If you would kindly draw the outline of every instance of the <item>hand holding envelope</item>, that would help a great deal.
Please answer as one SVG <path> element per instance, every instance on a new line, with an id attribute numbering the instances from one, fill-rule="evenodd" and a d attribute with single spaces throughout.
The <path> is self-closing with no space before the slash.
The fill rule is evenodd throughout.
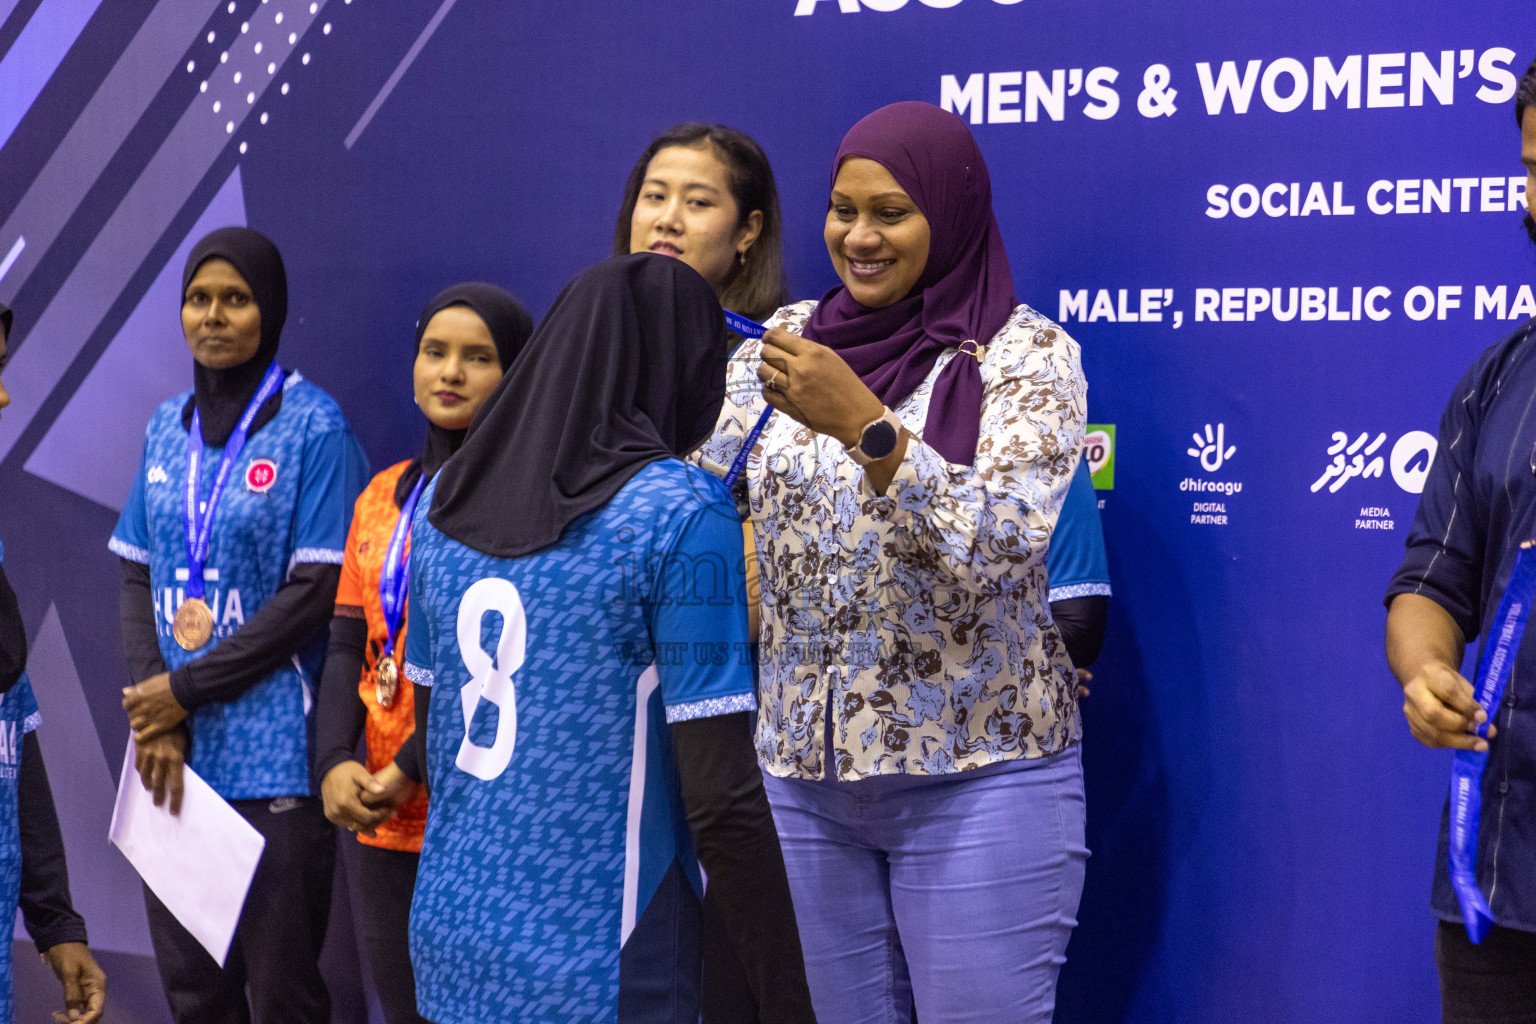
<path id="1" fill-rule="evenodd" d="M 108 838 L 120 849 L 154 893 L 221 966 L 225 962 L 240 915 L 265 844 L 264 837 L 189 767 L 184 768 L 180 813 L 172 814 L 169 804 L 157 807 L 135 768 L 135 744 L 130 737 Z"/>

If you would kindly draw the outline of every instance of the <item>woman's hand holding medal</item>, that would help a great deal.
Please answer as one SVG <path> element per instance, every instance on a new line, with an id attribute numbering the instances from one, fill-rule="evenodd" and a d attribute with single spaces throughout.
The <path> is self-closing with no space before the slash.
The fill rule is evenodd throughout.
<path id="1" fill-rule="evenodd" d="M 177 701 L 170 687 L 168 673 L 160 673 L 137 685 L 124 688 L 122 705 L 127 712 L 136 743 L 141 745 L 178 727 L 187 718 L 187 713 Z"/>
<path id="2" fill-rule="evenodd" d="M 850 449 L 859 443 L 865 427 L 881 417 L 886 407 L 835 350 L 777 326 L 766 333 L 762 340 L 762 356 L 758 371 L 766 403 L 817 433 L 829 435 Z M 865 470 L 875 491 L 884 492 L 906 452 L 907 435 L 904 430 L 892 454 L 869 465 Z"/>
<path id="3" fill-rule="evenodd" d="M 846 446 L 857 445 L 864 426 L 881 416 L 884 406 L 835 350 L 776 326 L 762 338 L 762 360 L 757 371 L 766 403 L 818 433 L 834 437 Z"/>

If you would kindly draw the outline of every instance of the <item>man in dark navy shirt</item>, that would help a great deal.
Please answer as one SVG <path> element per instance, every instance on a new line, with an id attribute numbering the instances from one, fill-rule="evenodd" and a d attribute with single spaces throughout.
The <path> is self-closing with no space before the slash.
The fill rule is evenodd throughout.
<path id="1" fill-rule="evenodd" d="M 1413 736 L 1429 747 L 1486 750 L 1476 877 L 1498 923 L 1479 946 L 1469 940 L 1448 871 L 1448 819 L 1443 816 L 1431 906 L 1440 920 L 1435 944 L 1445 1023 L 1536 1022 L 1536 639 L 1526 637 L 1486 741 L 1473 733 L 1488 717 L 1475 701 L 1472 684 L 1458 672 L 1466 643 L 1487 632 L 1507 584 L 1520 543 L 1536 538 L 1536 322 L 1534 318 L 1482 353 L 1455 388 L 1440 425 L 1438 454 L 1426 482 L 1404 557 L 1388 589 L 1387 657 L 1404 693 L 1404 712 Z M 1536 66 L 1534 62 L 1517 87 L 1516 108 L 1530 195 L 1536 195 Z M 1527 213 L 1524 225 L 1536 243 L 1536 226 Z"/>

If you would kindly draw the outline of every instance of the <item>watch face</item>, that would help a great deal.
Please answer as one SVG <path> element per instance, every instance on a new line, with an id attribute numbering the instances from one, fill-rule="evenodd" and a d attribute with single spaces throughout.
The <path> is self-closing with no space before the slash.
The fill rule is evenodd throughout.
<path id="1" fill-rule="evenodd" d="M 863 453 L 873 461 L 889 456 L 895 448 L 898 440 L 897 430 L 889 423 L 881 419 L 865 428 L 859 446 Z"/>

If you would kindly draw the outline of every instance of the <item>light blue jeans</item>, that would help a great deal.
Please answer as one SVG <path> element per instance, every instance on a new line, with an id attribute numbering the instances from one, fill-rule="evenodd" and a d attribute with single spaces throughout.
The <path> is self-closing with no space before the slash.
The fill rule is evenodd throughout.
<path id="1" fill-rule="evenodd" d="M 1075 746 L 1054 756 L 938 778 L 885 777 L 848 784 L 764 777 L 789 876 L 813 1003 L 822 1024 L 910 1024 L 914 999 L 921 1024 L 1048 1024 L 1052 1016 L 1058 974 L 1076 918 L 1088 854 L 1084 841 L 1085 803 L 1079 749 Z"/>

